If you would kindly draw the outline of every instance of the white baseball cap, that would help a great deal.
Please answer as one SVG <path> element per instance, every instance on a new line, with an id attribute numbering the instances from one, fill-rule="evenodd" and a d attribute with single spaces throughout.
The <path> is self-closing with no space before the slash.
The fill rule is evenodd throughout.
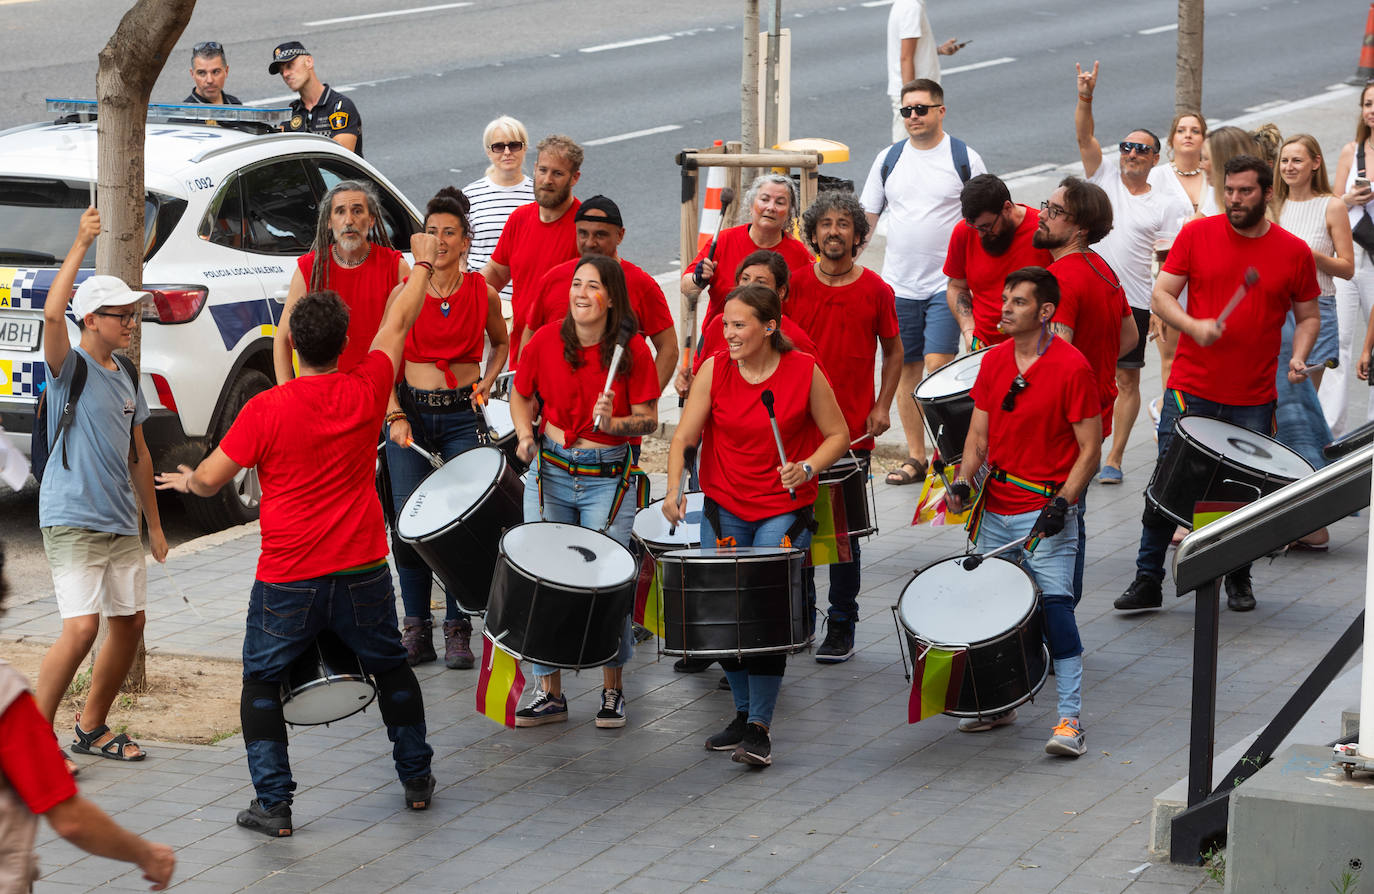
<path id="1" fill-rule="evenodd" d="M 137 303 L 151 294 L 145 291 L 134 291 L 119 278 L 111 275 L 92 275 L 80 284 L 75 293 L 72 303 L 72 309 L 78 319 L 106 307 L 118 307 Z"/>

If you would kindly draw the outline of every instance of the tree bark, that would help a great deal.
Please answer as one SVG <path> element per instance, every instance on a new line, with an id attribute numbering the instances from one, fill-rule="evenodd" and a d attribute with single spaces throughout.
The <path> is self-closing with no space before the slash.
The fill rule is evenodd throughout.
<path id="1" fill-rule="evenodd" d="M 757 153 L 759 146 L 759 122 L 758 117 L 759 95 L 759 0 L 746 0 L 743 28 L 744 33 L 741 90 L 741 139 L 744 154 Z M 753 169 L 742 171 L 746 183 L 753 179 Z"/>
<path id="2" fill-rule="evenodd" d="M 1192 112 L 1197 113 L 1202 111 L 1202 85 L 1204 46 L 1204 0 L 1178 0 L 1178 18 L 1175 105 L 1175 113 Z"/>
<path id="3" fill-rule="evenodd" d="M 102 233 L 97 245 L 96 270 L 118 277 L 135 289 L 142 287 L 144 250 L 146 243 L 144 221 L 146 109 L 155 83 L 194 10 L 195 0 L 137 0 L 124 16 L 100 54 L 96 82 L 98 151 L 97 199 L 102 221 Z M 124 689 L 136 692 L 146 690 L 146 653 L 142 641 Z M 137 320 L 127 352 L 136 367 L 141 367 L 141 320 Z"/>

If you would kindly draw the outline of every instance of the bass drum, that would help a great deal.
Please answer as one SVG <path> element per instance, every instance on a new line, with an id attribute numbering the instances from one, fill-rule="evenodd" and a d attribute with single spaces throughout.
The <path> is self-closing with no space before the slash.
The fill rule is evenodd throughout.
<path id="1" fill-rule="evenodd" d="M 627 549 L 605 534 L 581 526 L 550 522 L 534 522 L 513 527 L 501 537 L 499 558 L 493 578 L 484 627 L 497 645 L 514 657 L 555 667 L 575 669 L 606 664 L 617 656 L 626 618 L 632 610 L 636 579 L 636 563 Z"/>
<path id="2" fill-rule="evenodd" d="M 975 382 L 987 348 L 960 357 L 938 368 L 917 385 L 913 397 L 922 410 L 926 428 L 943 461 L 951 466 L 960 463 L 974 407 L 971 390 Z"/>
<path id="3" fill-rule="evenodd" d="M 469 614 L 485 612 L 502 533 L 523 521 L 523 483 L 502 452 L 492 447 L 477 447 L 459 454 L 424 479 L 405 501 L 396 523 L 396 534 L 416 551 L 454 595 L 460 607 Z"/>
<path id="4" fill-rule="evenodd" d="M 327 629 L 320 632 L 315 642 L 290 665 L 282 689 L 282 708 L 284 719 L 292 725 L 319 725 L 338 721 L 363 710 L 376 698 L 376 687 L 371 677 L 365 673 L 358 658 L 335 633 Z"/>
<path id="5" fill-rule="evenodd" d="M 868 459 L 845 455 L 819 474 L 820 486 L 832 486 L 832 501 L 843 505 L 847 532 L 850 537 L 866 537 L 877 533 L 876 514 Z"/>
<path id="6" fill-rule="evenodd" d="M 897 615 L 914 661 L 932 647 L 948 651 L 968 649 L 956 707 L 945 713 L 960 717 L 975 717 L 1007 711 L 1029 700 L 1044 686 L 1050 665 L 1048 651 L 1043 642 L 1038 590 L 1031 576 L 1015 563 L 997 557 L 987 558 L 971 571 L 963 567 L 964 556 L 939 561 L 915 573 L 898 600 Z"/>
<path id="7" fill-rule="evenodd" d="M 658 562 L 663 602 L 664 654 L 676 656 L 714 658 L 771 653 L 788 653 L 803 650 L 810 641 L 806 628 L 807 603 L 802 581 L 804 551 L 790 548 L 747 547 L 724 550 L 684 549 L 665 553 Z"/>
<path id="8" fill-rule="evenodd" d="M 1311 465 L 1297 453 L 1274 439 L 1222 420 L 1201 416 L 1185 415 L 1177 420 L 1173 436 L 1146 490 L 1147 501 L 1177 525 L 1192 528 L 1195 503 L 1202 501 L 1250 503 L 1313 472 Z"/>

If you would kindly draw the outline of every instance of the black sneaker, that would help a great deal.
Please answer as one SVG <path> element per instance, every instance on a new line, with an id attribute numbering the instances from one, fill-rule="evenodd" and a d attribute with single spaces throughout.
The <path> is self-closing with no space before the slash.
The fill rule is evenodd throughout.
<path id="1" fill-rule="evenodd" d="M 728 676 L 722 675 L 719 680 L 717 686 L 718 690 L 727 691 L 731 691 L 731 687 L 729 681 Z"/>
<path id="2" fill-rule="evenodd" d="M 1124 612 L 1133 612 L 1159 609 L 1162 605 L 1162 590 L 1161 581 L 1144 575 L 1137 575 L 1123 594 L 1114 601 L 1114 609 Z"/>
<path id="3" fill-rule="evenodd" d="M 743 740 L 747 725 L 747 712 L 737 712 L 735 717 L 725 729 L 707 739 L 704 746 L 709 750 L 719 751 L 734 750 Z"/>
<path id="4" fill-rule="evenodd" d="M 683 657 L 674 662 L 673 669 L 676 673 L 693 674 L 703 672 L 716 662 L 714 659 Z"/>
<path id="5" fill-rule="evenodd" d="M 1230 610 L 1236 612 L 1247 612 L 1255 609 L 1256 603 L 1249 574 L 1245 575 L 1232 575 L 1225 578 L 1224 584 L 1227 595 L 1227 605 Z"/>
<path id="6" fill-rule="evenodd" d="M 403 781 L 406 807 L 412 810 L 426 810 L 431 803 L 436 783 L 436 779 L 431 773 L 425 776 L 408 779 Z"/>
<path id="7" fill-rule="evenodd" d="M 281 802 L 269 809 L 264 807 L 259 799 L 254 799 L 248 809 L 238 812 L 236 820 L 239 826 L 259 832 L 270 837 L 290 837 L 293 832 L 290 803 Z"/>
<path id="8" fill-rule="evenodd" d="M 822 663 L 841 663 L 846 661 L 854 655 L 854 625 L 850 623 L 828 623 L 825 640 L 815 653 L 815 661 Z"/>
<path id="9" fill-rule="evenodd" d="M 742 741 L 735 749 L 731 757 L 734 762 L 743 763 L 753 766 L 764 767 L 771 765 L 771 742 L 768 730 L 756 723 L 748 723 L 744 731 Z"/>
<path id="10" fill-rule="evenodd" d="M 622 689 L 602 689 L 602 706 L 595 718 L 595 726 L 599 728 L 617 728 L 624 727 L 626 723 L 625 702 Z"/>
<path id="11" fill-rule="evenodd" d="M 536 726 L 557 722 L 566 722 L 568 715 L 566 696 L 553 696 L 541 689 L 537 689 L 530 703 L 525 707 L 518 710 L 515 715 L 515 726 L 519 728 Z"/>

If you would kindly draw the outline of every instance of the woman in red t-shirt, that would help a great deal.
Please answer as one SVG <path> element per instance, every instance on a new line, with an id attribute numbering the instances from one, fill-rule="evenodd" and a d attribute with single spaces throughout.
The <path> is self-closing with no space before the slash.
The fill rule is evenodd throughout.
<path id="1" fill-rule="evenodd" d="M 465 270 L 465 259 L 472 240 L 468 201 L 462 192 L 452 186 L 441 189 L 426 206 L 425 229 L 439 239 L 438 253 L 430 271 L 424 305 L 405 342 L 401 378 L 389 397 L 386 420 L 390 438 L 386 448 L 393 506 L 398 515 L 406 499 L 431 470 L 427 461 L 408 447 L 413 442 L 446 460 L 478 444 L 478 422 L 473 405 L 483 399 L 507 360 L 508 340 L 498 295 L 479 272 Z M 410 545 L 393 536 L 392 552 L 395 557 L 405 613 L 401 635 L 410 665 L 436 660 L 430 602 L 433 573 Z M 443 627 L 447 668 L 472 668 L 475 662 L 469 643 L 472 626 L 452 592 L 446 591 L 447 612 Z M 479 368 L 488 338 L 493 348 L 484 375 Z"/>
<path id="2" fill-rule="evenodd" d="M 792 546 L 805 548 L 810 539 L 811 508 L 817 496 L 817 476 L 848 450 L 848 428 L 830 385 L 810 355 L 794 350 L 780 330 L 781 305 L 774 290 L 753 284 L 736 288 L 727 298 L 723 316 L 728 352 L 707 358 L 698 372 L 672 442 L 668 474 L 668 494 L 677 494 L 684 468 L 684 450 L 701 442 L 700 479 L 705 498 L 701 535 L 703 546 Z M 732 760 L 760 766 L 771 764 L 770 726 L 786 662 L 785 652 L 719 660 L 730 683 L 737 712 L 734 722 L 705 743 L 712 750 L 733 750 Z M 787 462 L 781 464 L 763 395 L 770 392 Z M 673 525 L 685 517 L 686 501 L 668 498 L 662 508 Z"/>
<path id="3" fill-rule="evenodd" d="M 633 335 L 640 328 L 630 307 L 623 269 L 616 259 L 588 254 L 581 259 L 571 281 L 568 315 L 539 329 L 523 349 L 511 392 L 511 415 L 519 439 L 518 456 L 530 463 L 534 478 L 525 488 L 525 520 L 570 523 L 601 531 L 627 547 L 638 502 L 635 498 L 642 473 L 632 474 L 628 443 L 658 427 L 657 402 L 660 391 L 654 361 L 644 340 Z M 613 728 L 625 725 L 622 667 L 633 654 L 633 628 L 627 613 L 616 658 L 603 668 L 602 707 L 595 720 L 598 727 Z M 522 727 L 567 720 L 567 709 L 558 669 L 535 664 L 532 672 L 540 684 L 530 704 L 516 712 L 515 726 Z M 603 391 L 620 332 L 630 333 L 611 389 Z M 535 438 L 536 395 L 543 400 L 542 422 Z"/>

